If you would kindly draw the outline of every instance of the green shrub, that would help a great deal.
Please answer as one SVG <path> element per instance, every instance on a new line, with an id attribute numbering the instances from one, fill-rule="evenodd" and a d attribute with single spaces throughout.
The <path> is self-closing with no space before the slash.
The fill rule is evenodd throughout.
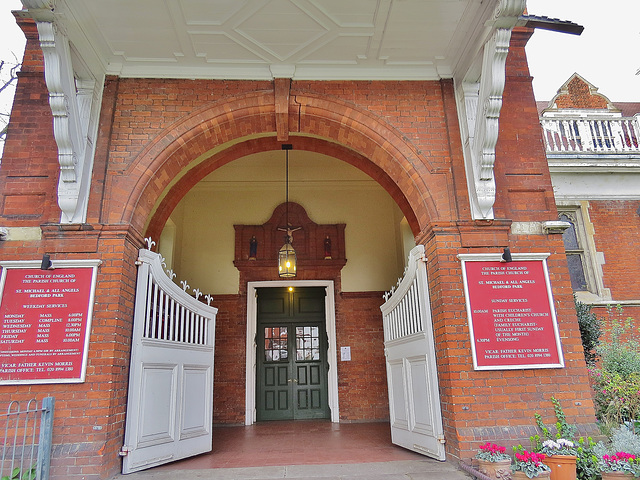
<path id="1" fill-rule="evenodd" d="M 551 397 L 551 401 L 553 405 L 556 418 L 556 433 L 554 438 L 549 429 L 544 424 L 541 415 L 537 413 L 534 414 L 536 424 L 541 431 L 545 440 L 557 439 L 562 438 L 569 440 L 573 440 L 576 432 L 576 426 L 568 423 L 562 407 L 559 401 L 555 397 Z M 541 440 L 537 435 L 531 438 L 533 444 L 535 439 L 536 444 L 541 445 Z"/>
<path id="2" fill-rule="evenodd" d="M 640 373 L 640 343 L 634 338 L 637 331 L 633 317 L 625 318 L 614 318 L 605 330 L 608 338 L 606 342 L 601 342 L 596 351 L 600 356 L 600 364 L 603 370 L 609 373 L 616 373 L 624 378 L 633 373 Z M 622 308 L 617 306 L 618 315 L 622 315 Z"/>
<path id="3" fill-rule="evenodd" d="M 604 432 L 617 427 L 625 422 L 640 419 L 640 345 L 635 336 L 637 330 L 631 317 L 624 318 L 622 307 L 617 307 L 612 319 L 605 329 L 606 339 L 596 348 L 599 356 L 599 369 L 591 369 L 590 373 L 594 394 L 596 414 Z"/>
<path id="4" fill-rule="evenodd" d="M 588 365 L 594 365 L 597 357 L 597 347 L 599 346 L 601 333 L 601 323 L 596 314 L 591 311 L 591 306 L 578 301 L 574 298 L 575 305 L 582 342 L 585 360 Z"/>
<path id="5" fill-rule="evenodd" d="M 610 372 L 603 370 L 590 370 L 592 384 L 594 391 L 594 399 L 597 419 L 606 427 L 615 426 L 640 418 L 640 373 L 633 372 L 625 377 L 616 372 Z"/>
<path id="6" fill-rule="evenodd" d="M 576 450 L 577 452 L 576 468 L 578 480 L 595 480 L 601 477 L 600 476 L 598 465 L 598 457 L 594 450 L 596 444 L 590 436 L 586 440 L 580 436 Z"/>
<path id="7" fill-rule="evenodd" d="M 621 425 L 612 432 L 611 439 L 611 445 L 610 449 L 612 453 L 623 451 L 640 457 L 640 437 L 628 423 L 625 424 Z"/>
<path id="8" fill-rule="evenodd" d="M 593 449 L 597 446 L 590 437 L 585 440 L 582 436 L 575 442 L 576 430 L 576 426 L 567 422 L 563 409 L 560 403 L 556 398 L 552 397 L 552 401 L 556 418 L 555 431 L 555 435 L 545 425 L 540 414 L 536 413 L 534 415 L 536 423 L 541 432 L 542 436 L 536 435 L 530 437 L 532 448 L 535 451 L 540 451 L 542 447 L 542 438 L 549 440 L 558 439 L 562 438 L 573 441 L 576 446 L 576 471 L 578 480 L 596 480 L 600 478 L 598 467 L 598 459 Z"/>

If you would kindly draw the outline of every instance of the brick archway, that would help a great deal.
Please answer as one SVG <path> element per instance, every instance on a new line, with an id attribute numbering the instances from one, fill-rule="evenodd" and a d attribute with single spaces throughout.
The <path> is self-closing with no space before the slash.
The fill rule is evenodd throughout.
<path id="1" fill-rule="evenodd" d="M 153 213 L 145 230 L 145 235 L 154 238 L 158 238 L 167 220 L 175 207 L 189 190 L 210 173 L 220 167 L 232 161 L 251 154 L 272 150 L 281 150 L 281 144 L 274 136 L 244 141 L 212 156 L 189 171 L 189 173 L 176 182 L 162 199 Z M 305 137 L 291 137 L 289 143 L 293 144 L 294 151 L 302 150 L 315 152 L 338 158 L 360 169 L 376 180 L 392 197 L 399 206 L 415 234 L 421 230 L 414 212 L 400 189 L 385 172 L 362 156 L 344 147 L 315 138 Z"/>
<path id="2" fill-rule="evenodd" d="M 157 236 L 173 208 L 189 189 L 208 174 L 224 164 L 247 155 L 267 150 L 279 150 L 281 143 L 275 139 L 275 110 L 272 91 L 263 91 L 229 99 L 225 102 L 204 108 L 179 122 L 154 139 L 122 174 L 111 179 L 112 206 L 124 203 L 123 208 L 111 209 L 109 221 L 113 223 L 130 223 L 139 231 Z M 449 209 L 449 202 L 442 195 L 432 196 L 431 190 L 443 190 L 434 177 L 430 166 L 414 147 L 393 128 L 374 115 L 337 100 L 307 95 L 296 95 L 295 100 L 298 111 L 296 119 L 299 131 L 288 140 L 297 149 L 311 151 L 331 156 L 347 162 L 371 176 L 392 196 L 405 215 L 415 236 Z M 250 135 L 267 135 L 242 141 Z M 434 198 L 442 198 L 442 205 L 436 205 Z M 126 200 L 121 195 L 128 192 Z M 225 149 L 224 144 L 233 144 Z"/>

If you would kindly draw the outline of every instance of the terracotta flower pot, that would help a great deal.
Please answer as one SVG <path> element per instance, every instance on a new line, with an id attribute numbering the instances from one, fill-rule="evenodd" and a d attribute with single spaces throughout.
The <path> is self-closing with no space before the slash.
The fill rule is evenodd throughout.
<path id="1" fill-rule="evenodd" d="M 629 472 L 602 472 L 602 480 L 623 480 L 632 479 L 633 475 Z"/>
<path id="2" fill-rule="evenodd" d="M 512 480 L 530 480 L 524 472 L 518 471 L 512 473 Z M 552 472 L 547 471 L 543 472 L 535 478 L 541 480 L 543 480 L 550 479 L 550 473 Z"/>
<path id="3" fill-rule="evenodd" d="M 491 462 L 483 460 L 478 459 L 478 471 L 482 473 L 487 476 L 497 480 L 511 480 L 511 471 L 510 467 L 511 463 L 511 460 L 504 460 L 495 462 Z"/>
<path id="4" fill-rule="evenodd" d="M 572 455 L 554 455 L 545 458 L 543 461 L 551 469 L 550 480 L 576 480 L 577 477 L 576 464 L 577 457 Z"/>

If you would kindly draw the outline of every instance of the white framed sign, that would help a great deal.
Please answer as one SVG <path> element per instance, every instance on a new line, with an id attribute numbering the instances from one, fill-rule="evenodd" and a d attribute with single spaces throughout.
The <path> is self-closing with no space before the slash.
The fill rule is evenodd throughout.
<path id="1" fill-rule="evenodd" d="M 458 256 L 462 262 L 463 279 L 474 369 L 479 370 L 529 369 L 542 368 L 564 368 L 564 362 L 546 260 L 549 254 L 512 254 L 513 262 L 501 262 L 501 254 L 462 254 Z"/>
<path id="2" fill-rule="evenodd" d="M 86 369 L 98 265 L 101 260 L 55 260 L 55 269 L 40 270 L 41 261 L 24 261 L 0 262 L 2 270 L 0 278 L 0 384 L 79 383 L 84 382 Z"/>

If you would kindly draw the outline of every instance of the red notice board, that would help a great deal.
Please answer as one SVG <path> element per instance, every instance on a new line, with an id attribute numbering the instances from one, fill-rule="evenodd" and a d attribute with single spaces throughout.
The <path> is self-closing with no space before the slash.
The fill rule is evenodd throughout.
<path id="1" fill-rule="evenodd" d="M 0 283 L 0 384 L 41 383 L 78 383 L 84 381 L 85 375 L 98 260 L 78 261 L 54 261 L 55 270 L 39 270 L 40 262 L 3 262 Z"/>
<path id="2" fill-rule="evenodd" d="M 522 255 L 534 259 L 518 260 L 514 254 L 514 261 L 507 263 L 499 262 L 499 256 L 491 255 L 461 255 L 474 368 L 478 370 L 524 369 L 539 368 L 564 368 L 564 363 L 546 263 L 546 256 L 536 260 L 536 254 Z"/>

